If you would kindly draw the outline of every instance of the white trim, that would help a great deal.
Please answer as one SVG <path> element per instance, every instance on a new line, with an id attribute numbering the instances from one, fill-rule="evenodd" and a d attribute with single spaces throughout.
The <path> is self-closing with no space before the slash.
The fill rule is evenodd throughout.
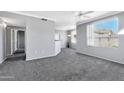
<path id="1" fill-rule="evenodd" d="M 84 53 L 76 51 L 76 53 L 79 53 L 80 54 L 89 56 L 102 59 L 114 62 L 115 63 L 124 64 L 124 63 L 120 62 L 121 61 L 117 61 L 107 58 L 101 57 L 99 56 L 86 53 Z"/>
<path id="2" fill-rule="evenodd" d="M 5 59 L 1 60 L 0 64 L 1 64 L 8 58 L 3 58 Z"/>

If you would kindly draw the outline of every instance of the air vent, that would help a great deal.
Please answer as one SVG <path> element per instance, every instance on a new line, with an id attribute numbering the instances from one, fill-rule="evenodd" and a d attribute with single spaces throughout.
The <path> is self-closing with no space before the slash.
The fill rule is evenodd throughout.
<path id="1" fill-rule="evenodd" d="M 48 20 L 44 18 L 40 19 L 43 21 L 47 21 Z"/>

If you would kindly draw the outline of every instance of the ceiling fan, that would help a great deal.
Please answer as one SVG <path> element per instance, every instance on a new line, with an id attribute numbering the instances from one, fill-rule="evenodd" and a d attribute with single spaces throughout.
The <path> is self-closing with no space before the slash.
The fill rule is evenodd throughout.
<path id="1" fill-rule="evenodd" d="M 77 14 L 78 17 L 83 17 L 81 16 L 88 18 L 90 18 L 90 16 L 86 15 L 92 13 L 95 11 L 87 11 L 85 12 L 79 11 Z"/>

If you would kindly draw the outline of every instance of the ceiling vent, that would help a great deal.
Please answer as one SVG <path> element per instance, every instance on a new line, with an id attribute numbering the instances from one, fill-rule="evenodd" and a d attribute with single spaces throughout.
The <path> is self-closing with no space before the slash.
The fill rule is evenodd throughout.
<path id="1" fill-rule="evenodd" d="M 40 19 L 43 21 L 47 21 L 48 20 L 44 18 Z"/>

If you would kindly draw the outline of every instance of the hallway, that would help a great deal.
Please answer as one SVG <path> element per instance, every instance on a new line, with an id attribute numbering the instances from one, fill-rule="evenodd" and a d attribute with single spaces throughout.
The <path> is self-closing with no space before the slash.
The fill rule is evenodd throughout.
<path id="1" fill-rule="evenodd" d="M 26 56 L 25 52 L 23 51 L 25 50 L 16 50 L 18 51 L 14 51 L 16 52 L 12 55 L 8 57 L 6 61 L 14 61 L 25 60 Z"/>
<path id="2" fill-rule="evenodd" d="M 82 81 L 107 80 L 112 80 L 112 81 L 116 80 L 116 81 L 120 80 L 124 80 L 124 65 L 112 62 L 97 58 L 79 54 L 75 53 L 75 51 L 70 49 L 63 49 L 61 53 L 58 55 L 54 57 L 49 58 L 45 58 L 36 60 L 28 61 L 27 62 L 19 58 L 11 59 L 6 60 L 3 64 L 0 65 L 0 80 L 16 80 L 25 81 L 25 80 L 32 81 L 30 80 L 36 81 L 40 81 L 38 80 L 45 81 Z M 21 56 L 22 58 L 25 56 Z"/>

